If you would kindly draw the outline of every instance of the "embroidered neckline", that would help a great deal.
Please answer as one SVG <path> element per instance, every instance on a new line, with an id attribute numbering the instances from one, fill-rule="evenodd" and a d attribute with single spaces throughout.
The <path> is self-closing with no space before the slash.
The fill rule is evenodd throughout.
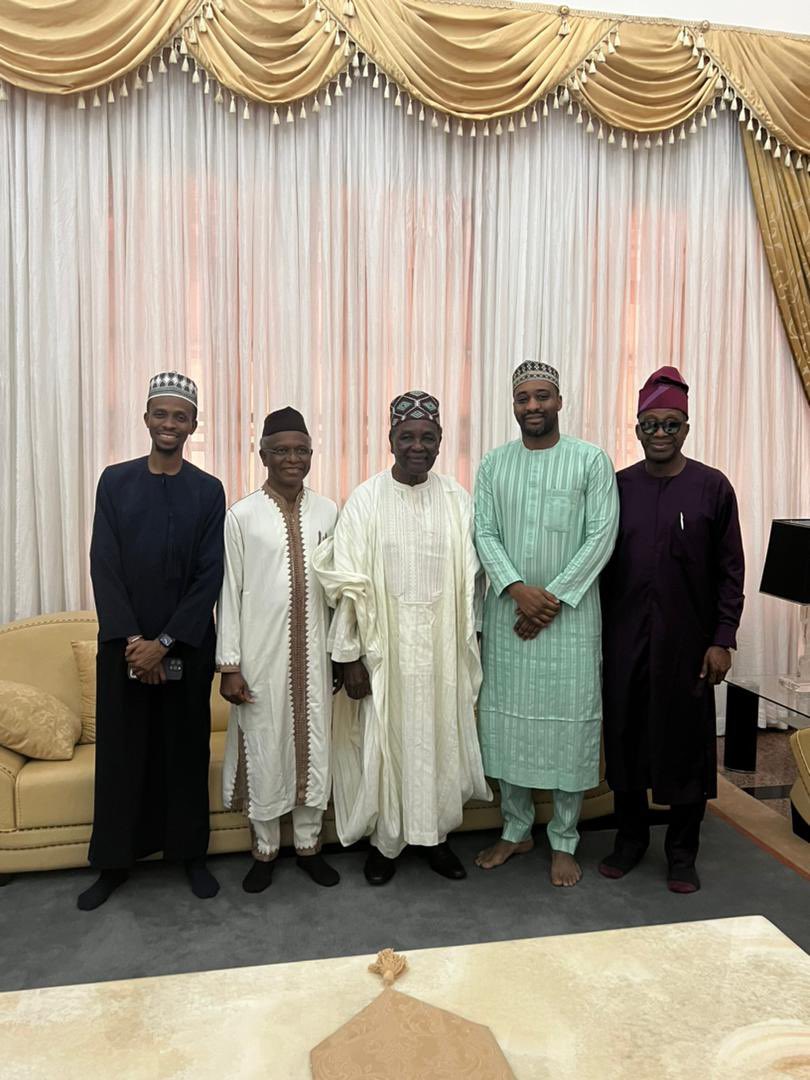
<path id="1" fill-rule="evenodd" d="M 262 485 L 261 490 L 270 501 L 274 502 L 285 516 L 294 516 L 299 510 L 302 502 L 306 494 L 307 488 L 303 486 L 296 497 L 295 502 L 292 504 L 282 495 L 273 489 L 267 479 Z"/>

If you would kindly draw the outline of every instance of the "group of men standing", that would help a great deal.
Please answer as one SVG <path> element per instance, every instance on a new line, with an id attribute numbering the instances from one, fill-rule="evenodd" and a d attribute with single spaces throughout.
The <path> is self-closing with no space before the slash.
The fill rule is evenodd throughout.
<path id="1" fill-rule="evenodd" d="M 585 792 L 598 784 L 602 735 L 618 821 L 615 849 L 598 867 L 606 877 L 620 878 L 637 864 L 649 844 L 648 795 L 671 807 L 666 842 L 668 887 L 675 892 L 695 892 L 700 822 L 716 782 L 713 686 L 727 673 L 743 602 L 743 557 L 734 491 L 722 473 L 682 456 L 688 428 L 688 388 L 675 368 L 661 368 L 640 391 L 637 432 L 645 460 L 617 474 L 601 448 L 560 433 L 561 391 L 557 370 L 532 358 L 512 374 L 513 406 L 521 437 L 485 455 L 471 496 L 452 478 L 432 471 L 443 439 L 438 400 L 421 390 L 399 395 L 390 406 L 390 444 L 395 464 L 356 488 L 342 510 L 304 485 L 314 452 L 303 416 L 291 407 L 269 414 L 262 429 L 260 456 L 268 475 L 262 487 L 226 510 L 221 484 L 182 459 L 182 445 L 196 426 L 196 386 L 178 373 L 162 373 L 151 381 L 145 420 L 153 441 L 149 457 L 107 468 L 99 483 L 90 563 L 99 619 L 96 802 L 90 861 L 101 876 L 79 899 L 81 909 L 97 908 L 125 879 L 135 859 L 156 851 L 184 862 L 195 895 L 212 897 L 219 887 L 207 868 L 209 695 L 215 662 L 231 709 L 223 772 L 224 803 L 249 815 L 254 859 L 242 887 L 256 893 L 269 887 L 280 843 L 280 818 L 291 811 L 297 863 L 318 885 L 335 886 L 340 876 L 319 851 L 322 816 L 331 794 L 341 843 L 370 839 L 364 874 L 372 886 L 389 882 L 406 844 L 421 848 L 431 869 L 449 879 L 465 878 L 466 870 L 447 842 L 469 799 L 491 799 L 487 776 L 498 783 L 504 825 L 501 838 L 475 858 L 488 870 L 533 847 L 534 788 L 552 792 L 551 881 L 569 887 L 580 879 L 577 826 Z"/>

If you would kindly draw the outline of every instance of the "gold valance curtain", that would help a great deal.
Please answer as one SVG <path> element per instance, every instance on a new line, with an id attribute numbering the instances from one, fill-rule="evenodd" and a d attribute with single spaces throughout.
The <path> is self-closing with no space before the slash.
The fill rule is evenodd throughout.
<path id="1" fill-rule="evenodd" d="M 7 0 L 0 6 L 0 79 L 17 86 L 46 93 L 77 93 L 112 84 L 143 65 L 174 39 L 183 40 L 183 50 L 226 89 L 243 98 L 285 105 L 309 98 L 348 68 L 357 49 L 406 94 L 438 112 L 466 120 L 487 120 L 523 112 L 559 88 L 584 110 L 608 126 L 641 133 L 671 130 L 720 101 L 744 102 L 773 141 L 803 155 L 810 155 L 810 39 L 693 24 L 684 29 L 678 23 L 579 13 L 560 8 L 480 0 L 220 0 Z"/>

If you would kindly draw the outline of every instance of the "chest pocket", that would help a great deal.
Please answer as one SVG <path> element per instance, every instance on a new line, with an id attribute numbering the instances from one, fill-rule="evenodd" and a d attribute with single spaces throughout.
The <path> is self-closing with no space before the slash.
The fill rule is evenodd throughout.
<path id="1" fill-rule="evenodd" d="M 549 490 L 541 503 L 540 514 L 543 528 L 549 531 L 561 532 L 570 530 L 573 521 L 574 511 L 577 501 L 577 493 L 565 490 Z"/>
<path id="2" fill-rule="evenodd" d="M 684 515 L 679 514 L 671 527 L 670 536 L 670 552 L 673 557 L 685 562 L 697 562 L 707 557 L 713 549 L 712 540 L 712 523 L 705 515 L 699 514 Z"/>

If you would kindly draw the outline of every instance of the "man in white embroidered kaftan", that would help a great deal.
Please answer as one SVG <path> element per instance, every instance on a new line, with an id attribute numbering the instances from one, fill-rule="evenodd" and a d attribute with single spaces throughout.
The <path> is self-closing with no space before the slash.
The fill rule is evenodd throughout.
<path id="1" fill-rule="evenodd" d="M 334 801 L 338 835 L 346 846 L 368 835 L 372 844 L 364 872 L 369 884 L 382 885 L 394 875 L 397 857 L 408 843 L 426 849 L 431 869 L 449 879 L 462 879 L 467 873 L 447 843 L 447 834 L 462 823 L 464 805 L 470 798 L 491 799 L 483 773 L 473 710 L 482 675 L 476 636 L 475 599 L 480 570 L 472 539 L 472 498 L 453 478 L 431 473 L 441 442 L 438 401 L 423 391 L 412 391 L 392 401 L 390 443 L 395 460 L 394 467 L 371 478 L 353 491 L 341 513 L 333 539 L 318 550 L 313 563 L 336 614 L 329 634 L 333 661 L 343 662 L 346 694 L 336 698 L 334 733 Z"/>
<path id="2" fill-rule="evenodd" d="M 287 407 L 270 414 L 263 425 L 260 456 L 268 475 L 263 486 L 229 508 L 225 524 L 225 573 L 217 620 L 217 666 L 222 673 L 221 694 L 232 705 L 223 768 L 223 802 L 229 808 L 247 810 L 253 835 L 253 863 L 242 885 L 246 892 L 257 893 L 269 887 L 280 844 L 280 817 L 291 811 L 297 863 L 319 886 L 337 885 L 340 876 L 320 855 L 321 821 L 330 793 L 332 692 L 342 676 L 333 672 L 327 650 L 329 612 L 324 593 L 312 570 L 311 557 L 318 545 L 333 532 L 337 514 L 336 504 L 303 486 L 311 465 L 312 444 L 302 415 Z"/>

